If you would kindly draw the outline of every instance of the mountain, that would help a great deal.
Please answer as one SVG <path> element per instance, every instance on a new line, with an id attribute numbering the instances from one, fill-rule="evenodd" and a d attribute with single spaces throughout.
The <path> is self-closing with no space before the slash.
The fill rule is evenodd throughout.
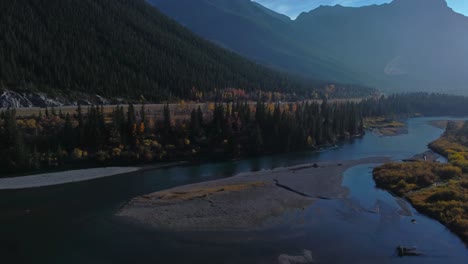
<path id="1" fill-rule="evenodd" d="M 248 91 L 260 89 L 272 91 L 299 92 L 311 87 L 288 76 L 258 65 L 200 38 L 164 15 L 143 0 L 17 0 L 0 2 L 0 8 L 3 12 L 0 18 L 0 90 L 35 91 L 63 94 L 83 93 L 99 95 L 112 98 L 138 98 L 142 96 L 151 101 L 159 101 L 171 98 L 188 98 L 194 86 L 201 92 L 212 91 L 217 88 L 242 88 Z"/>
<path id="2" fill-rule="evenodd" d="M 291 23 L 291 18 L 283 14 L 278 13 L 272 10 L 267 8 L 260 4 L 255 2 L 251 2 L 264 12 L 273 17 L 274 18 L 278 19 L 286 23 Z"/>
<path id="3" fill-rule="evenodd" d="M 361 72 L 367 72 L 376 77 L 376 84 L 395 89 L 420 89 L 443 90 L 468 88 L 468 23 L 468 18 L 454 12 L 449 8 L 444 0 L 396 0 L 389 4 L 379 5 L 357 8 L 337 6 L 333 7 L 321 7 L 310 12 L 301 14 L 295 22 L 295 26 L 305 35 L 319 39 L 329 48 L 330 52 L 336 54 L 345 65 L 351 65 Z"/>
<path id="4" fill-rule="evenodd" d="M 428 90 L 459 92 L 468 86 L 468 18 L 456 13 L 447 6 L 445 0 L 396 0 L 389 4 L 367 6 L 363 7 L 323 6 L 309 12 L 303 13 L 294 21 L 287 20 L 249 0 L 228 1 L 224 0 L 194 0 L 187 10 L 184 6 L 188 0 L 148 0 L 153 4 L 200 35 L 266 65 L 276 67 L 320 79 L 334 79 L 347 82 L 353 82 L 383 88 L 389 91 Z M 236 2 L 237 8 L 225 2 Z M 241 16 L 244 23 L 238 22 Z M 257 10 L 252 13 L 245 10 Z"/>
<path id="5" fill-rule="evenodd" d="M 304 75 L 313 79 L 357 81 L 356 74 L 351 67 L 344 69 L 330 54 L 322 54 L 321 47 L 312 42 L 304 42 L 301 37 L 302 33 L 295 29 L 293 21 L 288 18 L 249 0 L 147 0 L 164 13 L 199 35 L 225 48 L 232 50 L 257 62 L 270 67 Z"/>

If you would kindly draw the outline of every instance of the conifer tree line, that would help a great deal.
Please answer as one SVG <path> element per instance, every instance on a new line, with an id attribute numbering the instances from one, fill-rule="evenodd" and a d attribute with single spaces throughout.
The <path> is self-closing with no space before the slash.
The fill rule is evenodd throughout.
<path id="1" fill-rule="evenodd" d="M 233 158 L 270 153 L 277 153 L 309 148 L 313 149 L 325 144 L 331 144 L 340 139 L 362 133 L 362 120 L 357 103 L 325 103 L 305 103 L 276 104 L 259 102 L 255 105 L 244 102 L 213 104 L 213 109 L 208 112 L 202 110 L 200 106 L 193 109 L 186 119 L 174 119 L 168 105 L 164 106 L 161 116 L 150 115 L 143 104 L 139 110 L 132 105 L 125 108 L 121 106 L 117 107 L 109 114 L 104 113 L 104 106 L 92 106 L 85 108 L 79 105 L 73 114 L 65 114 L 54 109 L 46 109 L 38 115 L 26 118 L 17 118 L 15 110 L 8 109 L 0 114 L 0 155 L 5 158 L 0 161 L 2 172 L 13 172 L 23 169 L 27 170 L 56 167 L 68 163 L 80 164 L 84 162 L 101 164 L 146 162 L 206 158 Z"/>
<path id="2" fill-rule="evenodd" d="M 374 98 L 369 98 L 360 103 L 363 105 L 361 106 L 364 116 L 399 116 L 411 114 L 420 114 L 426 116 L 464 116 L 468 115 L 468 101 L 467 97 L 454 95 L 421 92 L 417 93 L 394 94 L 387 96 L 382 96 L 378 99 Z"/>
<path id="3" fill-rule="evenodd" d="M 132 105 L 116 107 L 111 113 L 105 113 L 103 106 L 93 106 L 83 107 L 79 104 L 74 113 L 64 113 L 60 110 L 46 109 L 35 116 L 18 118 L 14 109 L 7 109 L 0 113 L 0 169 L 3 174 L 17 171 L 53 168 L 66 164 L 130 164 L 144 162 L 183 160 L 197 160 L 205 158 L 221 158 L 226 159 L 317 148 L 336 143 L 341 140 L 364 134 L 364 117 L 406 115 L 418 113 L 425 115 L 447 115 L 455 112 L 459 115 L 468 115 L 468 98 L 425 94 L 405 94 L 366 100 L 359 102 L 315 102 L 276 103 L 259 101 L 255 104 L 238 101 L 234 103 L 214 103 L 208 111 L 199 106 L 191 110 L 190 114 L 183 118 L 175 118 L 168 104 L 164 106 L 162 113 L 152 113 L 143 106 L 136 108 Z M 445 103 L 445 99 L 453 99 L 450 104 Z"/>

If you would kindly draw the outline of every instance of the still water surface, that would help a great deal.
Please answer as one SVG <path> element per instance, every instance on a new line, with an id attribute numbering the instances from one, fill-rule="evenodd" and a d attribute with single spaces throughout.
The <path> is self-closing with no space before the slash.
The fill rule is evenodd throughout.
<path id="1" fill-rule="evenodd" d="M 371 173 L 374 164 L 363 165 L 352 168 L 345 173 L 343 185 L 350 189 L 349 198 L 342 200 L 319 200 L 306 210 L 292 210 L 279 219 L 274 219 L 277 228 L 252 232 L 206 232 L 180 233 L 156 231 L 120 220 L 113 215 L 123 203 L 136 196 L 181 185 L 233 176 L 239 172 L 255 171 L 312 162 L 347 160 L 378 156 L 387 156 L 396 160 L 406 158 L 427 150 L 427 144 L 440 136 L 443 131 L 428 124 L 427 121 L 441 118 L 418 118 L 408 120 L 409 134 L 392 137 L 379 137 L 371 133 L 363 137 L 319 153 L 305 152 L 271 156 L 239 161 L 180 167 L 141 172 L 84 182 L 29 190 L 0 192 L 0 254 L 5 263 L 109 263 L 278 263 L 279 254 L 300 255 L 304 249 L 310 250 L 318 263 L 452 263 L 457 264 L 468 263 L 468 250 L 458 238 L 436 221 L 419 214 L 412 207 L 413 216 L 407 217 L 398 215 L 400 208 L 395 198 L 386 192 L 375 188 Z M 416 247 L 427 254 L 422 257 L 398 258 L 393 250 L 399 244 Z M 417 224 L 410 223 L 413 218 L 417 219 Z"/>

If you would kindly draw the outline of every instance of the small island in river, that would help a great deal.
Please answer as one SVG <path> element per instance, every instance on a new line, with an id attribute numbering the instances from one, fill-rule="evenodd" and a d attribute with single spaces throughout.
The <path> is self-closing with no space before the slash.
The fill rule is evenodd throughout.
<path id="1" fill-rule="evenodd" d="M 408 130 L 406 124 L 402 122 L 391 119 L 393 118 L 383 117 L 372 117 L 364 119 L 364 127 L 370 130 L 377 135 L 382 136 L 395 136 L 408 133 Z"/>
<path id="2" fill-rule="evenodd" d="M 286 168 L 282 168 L 257 172 L 243 173 L 230 178 L 178 187 L 134 198 L 121 208 L 118 215 L 155 228 L 180 231 L 181 230 L 202 230 L 209 231 L 265 228 L 268 219 L 281 215 L 288 210 L 301 210 L 308 206 L 317 199 L 344 199 L 348 194 L 348 189 L 342 186 L 343 173 L 351 167 L 362 164 L 378 163 L 387 162 L 388 158 L 370 158 L 362 160 L 316 164 L 309 164 Z"/>

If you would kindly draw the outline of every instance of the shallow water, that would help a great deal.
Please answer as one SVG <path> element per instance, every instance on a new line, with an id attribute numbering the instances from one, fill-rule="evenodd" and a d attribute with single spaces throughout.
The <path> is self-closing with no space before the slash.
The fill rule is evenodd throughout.
<path id="1" fill-rule="evenodd" d="M 377 156 L 388 156 L 394 159 L 402 159 L 427 150 L 427 144 L 438 137 L 443 131 L 427 124 L 428 117 L 408 120 L 409 134 L 392 137 L 379 137 L 370 133 L 363 137 L 319 153 L 305 152 L 263 157 L 247 160 L 163 169 L 118 176 L 79 183 L 29 190 L 0 192 L 0 257 L 13 263 L 247 263 L 277 263 L 279 254 L 300 255 L 303 249 L 308 249 L 319 263 L 468 263 L 468 251 L 462 242 L 438 222 L 421 215 L 411 208 L 412 216 L 401 216 L 399 203 L 389 193 L 375 188 L 371 173 L 374 164 L 363 165 L 352 168 L 345 173 L 343 185 L 351 190 L 346 200 L 319 200 L 305 210 L 292 210 L 278 219 L 272 219 L 277 225 L 273 230 L 250 232 L 204 232 L 182 233 L 160 232 L 126 222 L 113 215 L 119 207 L 132 197 L 176 186 L 232 176 L 240 172 L 261 170 L 310 162 L 335 161 Z M 416 247 L 427 254 L 422 257 L 398 258 L 393 250 L 398 244 Z M 417 224 L 410 223 L 413 218 L 417 220 Z"/>

